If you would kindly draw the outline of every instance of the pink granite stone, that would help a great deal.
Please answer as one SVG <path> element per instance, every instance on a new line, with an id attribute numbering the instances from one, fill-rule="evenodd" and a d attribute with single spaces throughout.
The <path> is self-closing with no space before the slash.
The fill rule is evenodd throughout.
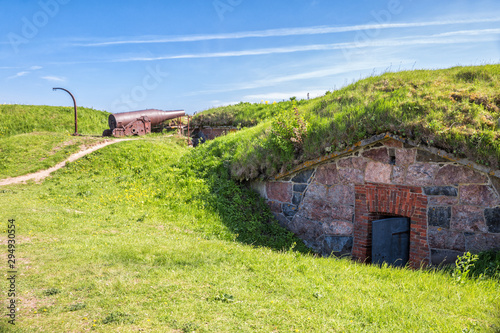
<path id="1" fill-rule="evenodd" d="M 471 206 L 460 205 L 452 207 L 452 215 L 450 223 L 450 229 L 457 231 L 472 232 L 480 231 L 481 232 L 487 232 L 488 230 L 486 225 L 482 208 Z"/>
<path id="2" fill-rule="evenodd" d="M 412 149 L 396 149 L 396 165 L 399 166 L 407 166 L 415 163 L 416 154 L 416 150 Z"/>
<path id="3" fill-rule="evenodd" d="M 327 195 L 327 191 L 328 187 L 324 185 L 316 183 L 311 183 L 308 187 L 303 200 L 309 200 L 313 201 L 320 200 L 325 200 Z"/>
<path id="4" fill-rule="evenodd" d="M 283 202 L 289 202 L 290 204 L 292 197 L 292 185 L 291 183 L 281 182 L 268 182 L 266 185 L 266 190 L 268 197 L 269 200 L 273 200 Z"/>
<path id="5" fill-rule="evenodd" d="M 324 234 L 331 235 L 344 235 L 348 236 L 352 235 L 353 229 L 353 223 L 351 222 L 338 220 L 334 220 L 334 221 L 327 223 L 323 223 L 322 227 L 323 231 Z"/>
<path id="6" fill-rule="evenodd" d="M 291 224 L 289 226 L 290 230 L 300 238 L 304 240 L 308 240 L 312 241 L 318 238 L 323 232 L 322 225 L 318 222 L 312 221 L 297 214 L 293 219 Z"/>
<path id="7" fill-rule="evenodd" d="M 351 157 L 343 159 L 342 159 L 337 162 L 339 168 L 343 168 L 358 169 L 364 171 L 366 168 L 368 162 L 366 158 L 360 157 Z"/>
<path id="8" fill-rule="evenodd" d="M 487 207 L 493 207 L 499 204 L 500 201 L 495 192 L 490 186 L 482 185 L 467 185 L 459 187 L 460 195 L 460 199 L 461 203 L 471 205 Z"/>
<path id="9" fill-rule="evenodd" d="M 391 178 L 393 184 L 403 184 L 405 183 L 406 173 L 406 168 L 404 167 L 398 166 L 394 166 Z"/>
<path id="10" fill-rule="evenodd" d="M 442 196 L 428 196 L 428 205 L 431 206 L 452 206 L 457 204 L 458 202 L 458 197 Z"/>
<path id="11" fill-rule="evenodd" d="M 415 186 L 419 186 L 432 185 L 434 181 L 434 178 L 440 167 L 437 165 L 425 163 L 419 163 L 415 164 L 409 166 L 407 172 L 406 180 L 406 184 Z"/>
<path id="12" fill-rule="evenodd" d="M 432 226 L 428 227 L 428 233 L 429 245 L 431 248 L 446 249 L 460 251 L 465 251 L 465 240 L 464 233 L 441 228 Z"/>
<path id="13" fill-rule="evenodd" d="M 442 185 L 465 184 L 484 184 L 488 183 L 488 177 L 481 173 L 465 166 L 450 165 L 446 165 L 441 168 L 437 174 L 435 180 L 435 185 Z"/>
<path id="14" fill-rule="evenodd" d="M 466 251 L 477 252 L 489 250 L 500 250 L 500 234 L 482 233 L 476 233 L 478 234 L 466 235 L 465 239 Z"/>
<path id="15" fill-rule="evenodd" d="M 299 209 L 301 214 L 310 219 L 318 221 L 331 220 L 330 213 L 331 215 L 331 207 L 327 200 L 327 187 L 316 183 L 312 183 L 309 187 L 303 198 L 302 202 Z"/>
<path id="16" fill-rule="evenodd" d="M 308 190 L 305 195 L 299 208 L 299 213 L 311 220 L 325 222 L 329 222 L 334 219 L 347 220 L 351 220 L 354 213 L 354 185 L 341 185 L 333 186 L 329 189 L 325 186 L 314 183 L 310 185 Z"/>
<path id="17" fill-rule="evenodd" d="M 340 177 L 337 168 L 336 164 L 332 163 L 328 164 L 326 164 L 318 167 L 316 173 L 315 177 L 315 181 L 321 184 L 328 185 L 336 184 L 340 183 Z"/>
<path id="18" fill-rule="evenodd" d="M 335 219 L 351 220 L 354 213 L 354 207 L 349 206 L 335 205 L 330 204 L 322 200 L 320 201 L 310 201 L 306 200 L 301 206 L 300 210 L 300 214 L 307 218 L 311 220 L 322 222 L 329 222 Z"/>
<path id="19" fill-rule="evenodd" d="M 355 190 L 354 185 L 337 185 L 329 188 L 327 193 L 327 197 L 326 199 L 330 204 L 335 205 L 350 205 L 354 206 L 355 202 Z"/>
<path id="20" fill-rule="evenodd" d="M 392 166 L 388 164 L 377 162 L 369 162 L 366 169 L 365 176 L 365 182 L 384 183 L 390 183 L 391 181 Z"/>
<path id="21" fill-rule="evenodd" d="M 311 220 L 318 221 L 331 221 L 331 206 L 323 199 L 318 199 L 314 200 L 306 195 L 300 207 L 299 212 L 301 214 L 305 217 Z"/>
<path id="22" fill-rule="evenodd" d="M 346 168 L 344 169 L 340 169 L 338 170 L 340 177 L 342 183 L 347 183 L 362 184 L 364 181 L 364 173 L 362 170 L 356 169 Z"/>
<path id="23" fill-rule="evenodd" d="M 390 163 L 390 158 L 386 147 L 382 148 L 378 148 L 367 150 L 362 153 L 362 156 L 373 160 L 378 162 L 385 163 Z"/>
<path id="24" fill-rule="evenodd" d="M 354 210 L 354 206 L 353 206 L 334 205 L 330 207 L 330 211 L 329 218 L 331 219 L 352 221 L 353 220 Z"/>

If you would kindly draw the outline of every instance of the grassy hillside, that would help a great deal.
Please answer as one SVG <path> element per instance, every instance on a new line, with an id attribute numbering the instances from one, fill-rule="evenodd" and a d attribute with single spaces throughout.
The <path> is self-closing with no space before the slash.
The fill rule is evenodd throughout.
<path id="1" fill-rule="evenodd" d="M 0 106 L 0 137 L 5 136 L 9 136 L 17 134 L 37 132 L 59 132 L 74 133 L 74 111 L 73 107 L 36 106 L 30 105 L 6 105 L 4 104 Z M 88 135 L 101 135 L 104 130 L 109 127 L 107 120 L 110 113 L 82 107 L 78 107 L 78 133 Z"/>
<path id="2" fill-rule="evenodd" d="M 248 124 L 255 113 L 258 126 L 235 135 L 235 139 L 225 139 L 221 150 L 225 152 L 233 177 L 240 180 L 254 178 L 260 175 L 272 176 L 299 163 L 322 155 L 329 151 L 340 151 L 344 148 L 372 135 L 389 132 L 426 144 L 441 148 L 460 157 L 466 157 L 483 165 L 500 168 L 500 135 L 498 122 L 500 117 L 500 65 L 486 65 L 473 67 L 458 67 L 441 70 L 425 70 L 391 73 L 365 79 L 334 92 L 328 92 L 323 96 L 309 101 L 291 102 L 272 104 L 241 104 L 205 111 L 196 116 L 198 124 Z M 290 142 L 298 122 L 293 123 L 295 106 L 298 111 L 298 119 L 303 118 L 308 127 L 299 143 Z M 212 145 L 221 145 L 210 142 L 204 149 L 208 151 L 215 149 Z M 289 126 L 283 131 L 283 124 Z"/>
<path id="3" fill-rule="evenodd" d="M 13 177 L 30 173 L 51 167 L 64 160 L 72 154 L 87 146 L 92 146 L 105 140 L 94 136 L 101 136 L 103 130 L 107 128 L 107 118 L 109 113 L 82 107 L 78 108 L 78 132 L 84 136 L 71 136 L 74 132 L 74 108 L 64 107 L 18 105 L 0 105 L 0 178 Z"/>
<path id="4" fill-rule="evenodd" d="M 112 145 L 70 164 L 40 185 L 33 184 L 2 187 L 0 194 L 0 217 L 6 224 L 8 217 L 16 220 L 16 242 L 18 307 L 16 327 L 9 326 L 3 318 L 0 322 L 0 332 L 78 332 L 91 330 L 97 332 L 363 332 L 495 332 L 499 327 L 500 292 L 498 282 L 486 279 L 458 283 L 446 273 L 368 266 L 344 260 L 317 258 L 309 254 L 299 240 L 275 224 L 264 202 L 254 193 L 231 181 L 221 158 L 207 156 L 203 150 L 191 150 L 175 139 L 157 136 Z M 1 253 L 7 254 L 6 230 L 0 229 Z M 4 296 L 0 304 L 5 309 L 7 300 Z"/>

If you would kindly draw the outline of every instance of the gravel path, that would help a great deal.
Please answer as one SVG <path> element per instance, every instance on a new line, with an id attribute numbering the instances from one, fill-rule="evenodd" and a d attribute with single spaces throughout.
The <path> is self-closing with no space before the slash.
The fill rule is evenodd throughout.
<path id="1" fill-rule="evenodd" d="M 39 182 L 49 176 L 53 172 L 65 166 L 66 162 L 72 162 L 86 155 L 104 147 L 118 142 L 127 141 L 131 139 L 123 139 L 121 140 L 114 140 L 105 142 L 80 151 L 80 152 L 74 154 L 65 160 L 50 168 L 45 170 L 41 170 L 34 173 L 29 174 L 16 177 L 5 178 L 0 180 L 0 186 L 22 183 L 25 183 L 29 180 L 34 180 L 35 182 Z"/>

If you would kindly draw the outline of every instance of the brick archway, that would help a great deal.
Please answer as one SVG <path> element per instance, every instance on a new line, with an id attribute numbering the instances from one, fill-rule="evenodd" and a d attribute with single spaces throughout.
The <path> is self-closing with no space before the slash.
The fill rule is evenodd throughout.
<path id="1" fill-rule="evenodd" d="M 410 218 L 411 223 L 410 228 L 410 245 L 409 262 L 410 266 L 417 268 L 423 265 L 429 265 L 430 251 L 427 239 L 427 198 L 422 192 L 421 187 L 386 185 L 382 184 L 366 183 L 365 185 L 355 185 L 355 207 L 354 238 L 352 254 L 354 259 L 362 261 L 371 260 L 371 245 L 372 221 L 381 216 L 387 215 L 392 216 L 401 216 Z"/>

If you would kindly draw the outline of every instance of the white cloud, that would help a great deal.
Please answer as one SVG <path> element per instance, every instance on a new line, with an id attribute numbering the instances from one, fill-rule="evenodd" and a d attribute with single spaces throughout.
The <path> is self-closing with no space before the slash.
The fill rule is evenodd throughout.
<path id="1" fill-rule="evenodd" d="M 394 29 L 435 26 L 454 25 L 458 24 L 489 23 L 500 22 L 500 18 L 484 18 L 482 19 L 442 20 L 436 21 L 400 23 L 386 23 L 382 24 L 378 23 L 359 25 L 338 27 L 332 26 L 322 26 L 295 28 L 274 29 L 220 34 L 195 35 L 185 36 L 172 36 L 152 38 L 153 37 L 142 37 L 138 39 L 126 39 L 110 41 L 95 42 L 74 44 L 76 46 L 84 46 L 89 47 L 134 44 L 168 43 L 179 42 L 192 42 L 213 40 L 230 39 L 255 38 L 278 37 L 308 35 L 315 35 L 339 33 L 369 30 Z"/>
<path id="2" fill-rule="evenodd" d="M 38 70 L 43 68 L 40 66 L 32 66 L 27 70 L 19 72 L 14 75 L 7 78 L 8 79 L 12 79 L 28 75 L 29 74 L 33 71 Z M 9 68 L 7 67 L 3 68 L 5 69 Z"/>
<path id="3" fill-rule="evenodd" d="M 31 72 L 27 71 L 23 71 L 19 72 L 14 75 L 7 78 L 8 79 L 12 79 L 24 76 L 29 74 Z"/>
<path id="4" fill-rule="evenodd" d="M 40 77 L 43 79 L 48 81 L 57 82 L 65 82 L 66 80 L 67 79 L 63 77 L 49 76 L 43 76 L 45 77 Z"/>
<path id="5" fill-rule="evenodd" d="M 312 51 L 340 50 L 345 50 L 372 47 L 384 47 L 447 44 L 471 43 L 496 41 L 499 39 L 497 35 L 500 31 L 500 29 L 481 29 L 477 30 L 463 30 L 424 36 L 423 35 L 384 39 L 377 40 L 368 38 L 364 41 L 347 42 L 341 43 L 304 45 L 273 48 L 253 49 L 237 51 L 233 51 L 209 53 L 187 54 L 150 57 L 137 57 L 117 59 L 111 62 L 127 62 L 154 61 L 178 59 L 188 59 L 211 58 L 251 56 L 290 53 Z"/>

